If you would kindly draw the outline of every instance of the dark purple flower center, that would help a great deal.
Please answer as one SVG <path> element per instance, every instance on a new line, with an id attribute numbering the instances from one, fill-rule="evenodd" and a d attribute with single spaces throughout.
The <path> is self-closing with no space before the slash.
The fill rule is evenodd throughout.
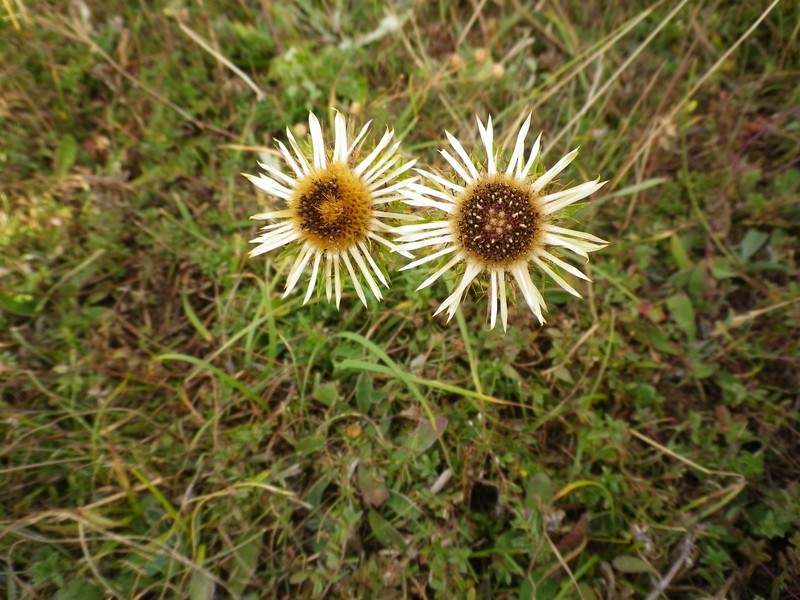
<path id="1" fill-rule="evenodd" d="M 459 200 L 459 209 L 455 215 L 459 243 L 468 251 L 478 258 L 493 266 L 501 266 L 527 257 L 541 228 L 542 217 L 536 207 L 536 194 L 513 181 L 499 180 L 477 181 L 467 189 Z"/>

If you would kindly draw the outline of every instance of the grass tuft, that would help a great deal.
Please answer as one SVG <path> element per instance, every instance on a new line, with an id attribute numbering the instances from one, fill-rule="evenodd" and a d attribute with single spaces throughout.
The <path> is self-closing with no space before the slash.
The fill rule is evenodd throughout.
<path id="1" fill-rule="evenodd" d="M 180 4 L 3 0 L 0 9 L 0 245 L 0 595 L 10 598 L 438 598 L 797 598 L 800 587 L 800 410 L 798 244 L 800 215 L 799 6 L 791 2 L 437 2 L 204 2 Z M 299 134 L 311 109 L 329 126 L 333 110 L 398 131 L 405 153 L 437 168 L 446 129 L 472 148 L 477 142 L 473 118 L 491 114 L 501 136 L 532 112 L 546 165 L 580 144 L 582 160 L 562 175 L 569 180 L 610 178 L 601 196 L 569 216 L 612 243 L 586 267 L 593 281 L 580 289 L 586 300 L 570 299 L 552 280 L 537 281 L 551 309 L 546 327 L 512 301 L 508 334 L 486 329 L 486 301 L 477 288 L 449 326 L 431 314 L 453 284 L 448 278 L 418 292 L 424 273 L 391 271 L 389 300 L 364 308 L 347 287 L 340 312 L 320 298 L 279 297 L 289 264 L 277 253 L 249 261 L 250 216 L 269 202 L 243 178 L 288 126 Z"/>

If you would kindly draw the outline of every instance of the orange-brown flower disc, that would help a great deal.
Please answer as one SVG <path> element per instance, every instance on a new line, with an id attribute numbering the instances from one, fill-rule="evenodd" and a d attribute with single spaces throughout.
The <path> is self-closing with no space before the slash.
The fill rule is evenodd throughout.
<path id="1" fill-rule="evenodd" d="M 344 163 L 331 163 L 327 168 L 319 172 L 313 173 L 299 183 L 289 204 L 294 213 L 294 218 L 308 241 L 319 249 L 334 252 L 345 251 L 367 236 L 373 217 L 373 200 L 366 184 Z"/>

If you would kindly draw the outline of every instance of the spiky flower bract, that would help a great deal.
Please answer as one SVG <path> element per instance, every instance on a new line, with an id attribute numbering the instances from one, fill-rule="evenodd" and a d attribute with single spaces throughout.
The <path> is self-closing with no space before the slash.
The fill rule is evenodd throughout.
<path id="1" fill-rule="evenodd" d="M 559 226 L 559 211 L 593 193 L 605 184 L 599 179 L 546 194 L 545 189 L 577 156 L 577 149 L 560 159 L 554 166 L 537 176 L 530 175 L 541 147 L 541 134 L 536 140 L 525 161 L 525 140 L 531 121 L 530 114 L 518 132 L 513 152 L 502 170 L 498 168 L 491 116 L 485 125 L 478 118 L 478 126 L 486 156 L 486 165 L 476 164 L 458 140 L 449 133 L 445 132 L 454 154 L 444 149 L 439 151 L 463 184 L 455 182 L 452 178 L 417 169 L 432 185 L 410 184 L 406 192 L 408 205 L 437 209 L 446 214 L 439 220 L 416 223 L 395 228 L 399 250 L 408 251 L 437 246 L 441 248 L 404 266 L 402 270 L 413 268 L 448 255 L 449 259 L 418 287 L 422 290 L 459 264 L 464 263 L 463 277 L 434 314 L 447 310 L 448 321 L 453 317 L 466 290 L 479 274 L 486 272 L 489 277 L 489 311 L 490 329 L 496 325 L 498 307 L 504 330 L 508 319 L 506 275 L 510 274 L 517 284 L 528 306 L 541 324 L 545 322 L 543 314 L 547 309 L 543 296 L 534 284 L 529 271 L 531 263 L 566 291 L 576 296 L 581 296 L 558 272 L 564 271 L 584 280 L 589 278 L 562 258 L 554 249 L 565 249 L 588 260 L 588 253 L 602 248 L 608 243 L 590 234 Z"/>
<path id="2" fill-rule="evenodd" d="M 349 138 L 345 118 L 338 112 L 334 120 L 334 141 L 332 151 L 327 148 L 319 120 L 313 113 L 309 115 L 310 148 L 305 152 L 287 127 L 286 133 L 291 150 L 278 140 L 278 148 L 291 173 L 287 174 L 267 164 L 258 163 L 265 172 L 257 176 L 243 174 L 257 187 L 285 202 L 285 206 L 253 215 L 251 219 L 271 221 L 251 243 L 259 244 L 249 253 L 253 257 L 289 245 L 298 246 L 298 251 L 287 277 L 284 298 L 296 287 L 303 272 L 311 264 L 311 274 L 303 304 L 309 302 L 321 271 L 328 302 L 334 295 L 337 309 L 341 302 L 343 270 L 348 272 L 361 302 L 366 305 L 367 301 L 356 271 L 360 272 L 375 297 L 381 301 L 382 295 L 378 282 L 388 287 L 388 281 L 372 254 L 372 243 L 376 242 L 396 251 L 395 246 L 380 234 L 392 230 L 382 219 L 404 217 L 380 209 L 393 202 L 402 199 L 401 192 L 404 186 L 418 178 L 398 179 L 412 167 L 415 161 L 402 162 L 398 142 L 393 142 L 394 132 L 389 128 L 370 153 L 362 153 L 361 148 L 371 123 L 366 124 L 353 139 Z"/>

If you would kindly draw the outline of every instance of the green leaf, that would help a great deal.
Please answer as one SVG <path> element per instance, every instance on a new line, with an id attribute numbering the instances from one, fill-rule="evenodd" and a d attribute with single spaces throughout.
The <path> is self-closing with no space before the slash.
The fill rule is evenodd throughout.
<path id="1" fill-rule="evenodd" d="M 510 364 L 504 362 L 501 367 L 501 371 L 504 376 L 510 379 L 519 385 L 523 385 L 523 379 L 519 372 Z"/>
<path id="2" fill-rule="evenodd" d="M 795 193 L 800 190 L 800 169 L 796 168 L 791 168 L 776 176 L 774 182 L 776 194 L 782 196 Z"/>
<path id="3" fill-rule="evenodd" d="M 686 289 L 691 298 L 702 298 L 707 287 L 707 281 L 708 275 L 706 266 L 704 262 L 698 262 L 690 269 L 688 278 L 686 282 Z"/>
<path id="4" fill-rule="evenodd" d="M 518 600 L 534 600 L 535 597 L 533 584 L 527 579 L 524 579 L 520 585 L 518 589 Z"/>
<path id="5" fill-rule="evenodd" d="M 299 440 L 294 449 L 303 456 L 308 456 L 312 454 L 317 450 L 326 444 L 326 438 L 321 436 L 314 436 L 310 437 L 305 437 Z"/>
<path id="6" fill-rule="evenodd" d="M 769 234 L 755 229 L 748 229 L 742 241 L 740 251 L 740 257 L 743 262 L 748 262 L 751 257 L 769 240 Z"/>
<path id="7" fill-rule="evenodd" d="M 46 546 L 44 546 L 36 552 L 35 560 L 30 565 L 28 570 L 32 577 L 32 582 L 37 586 L 51 582 L 60 587 L 65 586 L 64 576 L 67 572 L 68 568 L 64 558 L 55 550 Z"/>
<path id="8" fill-rule="evenodd" d="M 794 527 L 793 522 L 793 516 L 790 511 L 782 510 L 778 512 L 763 504 L 759 504 L 750 511 L 750 516 L 753 523 L 753 531 L 756 535 L 770 539 L 784 536 Z"/>
<path id="9" fill-rule="evenodd" d="M 36 311 L 36 303 L 32 296 L 25 294 L 17 294 L 0 292 L 0 309 L 18 316 L 29 317 L 34 316 Z"/>
<path id="10" fill-rule="evenodd" d="M 371 530 L 377 541 L 381 543 L 384 547 L 395 547 L 406 548 L 406 543 L 402 536 L 387 520 L 374 510 L 370 510 L 368 514 L 368 520 Z"/>
<path id="11" fill-rule="evenodd" d="M 586 583 L 580 583 L 578 587 L 579 595 L 583 600 L 598 600 L 598 597 L 591 586 Z M 562 583 L 562 593 L 565 588 L 565 584 Z M 575 589 L 573 588 L 566 588 L 569 589 Z"/>
<path id="12" fill-rule="evenodd" d="M 437 441 L 447 427 L 448 419 L 442 415 L 435 418 L 436 426 L 435 430 L 429 419 L 420 420 L 416 428 L 409 434 L 404 443 L 405 447 L 414 453 L 420 453 L 426 450 Z"/>
<path id="13" fill-rule="evenodd" d="M 419 518 L 422 514 L 420 510 L 413 502 L 403 495 L 392 491 L 387 505 L 395 514 L 399 518 L 407 517 L 413 519 Z"/>
<path id="14" fill-rule="evenodd" d="M 371 377 L 365 372 L 361 372 L 357 379 L 355 388 L 356 402 L 359 411 L 364 414 L 368 413 L 372 400 L 374 390 Z"/>
<path id="15" fill-rule="evenodd" d="M 633 390 L 633 397 L 637 406 L 648 406 L 654 404 L 658 396 L 656 388 L 648 383 L 637 383 Z"/>
<path id="16" fill-rule="evenodd" d="M 324 493 L 331 483 L 333 479 L 333 475 L 323 475 L 311 488 L 305 498 L 305 501 L 314 507 L 318 507 L 321 502 Z"/>
<path id="17" fill-rule="evenodd" d="M 341 79 L 338 86 L 337 92 L 344 97 L 352 101 L 362 102 L 363 103 L 367 101 L 369 88 L 366 78 L 351 74 L 351 76 Z"/>
<path id="18" fill-rule="evenodd" d="M 767 273 L 789 273 L 789 267 L 785 264 L 773 261 L 752 261 L 746 265 L 746 271 L 748 274 Z"/>
<path id="19" fill-rule="evenodd" d="M 649 324 L 640 328 L 635 326 L 633 330 L 634 335 L 639 342 L 654 349 L 658 352 L 666 354 L 677 355 L 680 353 L 678 346 L 671 341 L 665 333 L 655 326 Z"/>
<path id="20" fill-rule="evenodd" d="M 690 341 L 694 341 L 696 337 L 696 332 L 695 313 L 694 308 L 689 297 L 683 294 L 678 294 L 667 299 L 667 304 L 673 320 L 679 328 L 680 328 Z"/>
<path id="21" fill-rule="evenodd" d="M 74 137 L 68 134 L 60 142 L 55 155 L 55 171 L 57 175 L 62 176 L 66 175 L 75 163 L 77 157 L 78 145 Z"/>
<path id="22" fill-rule="evenodd" d="M 170 181 L 182 175 L 183 173 L 180 168 L 175 165 L 170 163 L 156 165 L 151 167 L 146 170 L 137 178 L 127 184 L 134 189 L 144 187 L 150 184 L 165 181 Z"/>
<path id="23" fill-rule="evenodd" d="M 536 586 L 535 596 L 536 600 L 548 600 L 556 598 L 559 588 L 558 582 L 554 579 L 545 579 L 538 582 Z"/>
<path id="24" fill-rule="evenodd" d="M 673 234 L 670 238 L 670 249 L 673 257 L 677 265 L 680 269 L 686 269 L 692 266 L 692 263 L 684 247 L 682 240 L 677 234 Z"/>
<path id="25" fill-rule="evenodd" d="M 549 504 L 552 500 L 554 495 L 554 489 L 553 482 L 546 473 L 535 473 L 528 478 L 525 487 L 525 506 L 530 509 L 538 509 L 540 504 L 545 505 Z"/>
<path id="26" fill-rule="evenodd" d="M 335 382 L 326 382 L 315 387 L 312 395 L 314 399 L 327 406 L 333 406 L 338 399 L 338 390 Z"/>
<path id="27" fill-rule="evenodd" d="M 695 378 L 700 379 L 704 379 L 709 377 L 715 373 L 718 369 L 717 363 L 713 363 L 696 360 L 691 361 L 692 372 Z"/>
<path id="28" fill-rule="evenodd" d="M 233 593 L 234 597 L 240 597 L 247 586 L 253 578 L 258 562 L 259 555 L 263 545 L 263 532 L 247 539 L 242 542 L 236 547 L 235 552 L 236 561 L 234 570 L 231 574 L 230 579 L 230 588 Z"/>
<path id="29" fill-rule="evenodd" d="M 713 277 L 717 280 L 722 280 L 736 277 L 738 275 L 730 268 L 730 262 L 727 258 L 721 257 L 714 258 L 714 260 L 710 270 Z"/>
<path id="30" fill-rule="evenodd" d="M 190 600 L 212 600 L 214 597 L 216 587 L 214 582 L 205 572 L 198 570 L 194 570 L 190 579 L 189 588 L 189 596 Z"/>
<path id="31" fill-rule="evenodd" d="M 65 586 L 60 588 L 54 597 L 54 600 L 102 600 L 103 596 L 102 592 L 97 588 L 88 582 L 81 580 L 77 580 L 69 583 Z"/>
<path id="32" fill-rule="evenodd" d="M 624 555 L 613 559 L 612 563 L 614 568 L 619 571 L 625 573 L 654 573 L 655 571 L 653 567 L 643 560 L 637 557 Z"/>

